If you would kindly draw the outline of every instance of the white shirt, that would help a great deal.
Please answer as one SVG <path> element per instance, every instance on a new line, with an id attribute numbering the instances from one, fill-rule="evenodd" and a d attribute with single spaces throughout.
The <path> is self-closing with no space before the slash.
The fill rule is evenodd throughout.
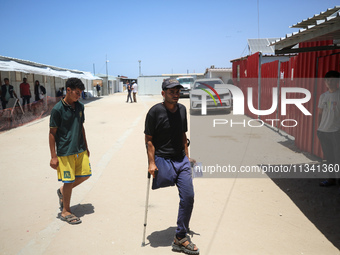
<path id="1" fill-rule="evenodd" d="M 138 87 L 137 83 L 135 83 L 132 85 L 133 93 L 137 93 L 137 89 Z"/>
<path id="2" fill-rule="evenodd" d="M 340 89 L 338 89 L 338 90 L 332 93 L 328 91 L 324 93 L 320 96 L 318 108 L 322 109 L 322 115 L 320 125 L 318 129 L 319 131 L 326 132 L 335 132 L 340 130 Z"/>

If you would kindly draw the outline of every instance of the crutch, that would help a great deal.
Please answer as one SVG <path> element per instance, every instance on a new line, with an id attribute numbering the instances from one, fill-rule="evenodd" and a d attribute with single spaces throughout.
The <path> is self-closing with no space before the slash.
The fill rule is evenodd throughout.
<path id="1" fill-rule="evenodd" d="M 147 222 L 148 205 L 149 196 L 150 184 L 151 175 L 148 171 L 148 174 L 147 179 L 148 177 L 147 186 L 146 199 L 145 210 L 144 225 L 143 238 L 142 245 L 140 246 L 144 247 L 145 245 L 145 238 Z"/>

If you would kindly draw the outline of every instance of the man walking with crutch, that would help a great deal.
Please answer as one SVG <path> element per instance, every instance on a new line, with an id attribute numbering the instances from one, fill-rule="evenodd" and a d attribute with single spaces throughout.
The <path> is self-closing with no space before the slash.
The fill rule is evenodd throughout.
<path id="1" fill-rule="evenodd" d="M 176 79 L 169 78 L 164 80 L 162 84 L 162 94 L 164 101 L 153 106 L 149 111 L 146 117 L 145 126 L 145 140 L 147 148 L 148 164 L 148 171 L 153 177 L 152 189 L 157 189 L 163 187 L 174 186 L 176 183 L 179 193 L 180 201 L 177 222 L 177 228 L 172 247 L 173 251 L 182 251 L 188 254 L 199 254 L 199 249 L 188 239 L 187 235 L 194 202 L 194 193 L 188 151 L 187 139 L 186 135 L 187 129 L 187 124 L 186 109 L 184 105 L 178 103 L 181 88 L 183 88 Z"/>

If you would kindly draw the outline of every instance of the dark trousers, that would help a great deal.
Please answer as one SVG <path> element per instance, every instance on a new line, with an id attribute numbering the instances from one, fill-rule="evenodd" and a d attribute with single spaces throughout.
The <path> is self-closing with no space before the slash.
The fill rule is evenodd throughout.
<path id="1" fill-rule="evenodd" d="M 7 105 L 6 101 L 1 101 L 3 110 L 6 109 L 6 103 Z"/>
<path id="2" fill-rule="evenodd" d="M 177 188 L 178 188 L 180 200 L 177 220 L 177 224 L 176 235 L 181 238 L 185 236 L 189 229 L 189 224 L 193 208 L 194 200 L 194 192 L 191 173 L 191 168 L 189 160 L 186 156 L 182 159 L 178 160 L 164 159 L 164 158 L 155 156 L 155 161 L 158 171 L 156 177 L 153 181 L 152 189 L 156 189 L 162 187 L 174 186 L 176 184 Z"/>
<path id="3" fill-rule="evenodd" d="M 129 97 L 130 99 L 132 104 L 132 102 L 131 91 L 128 91 L 127 102 L 129 101 Z"/>
<path id="4" fill-rule="evenodd" d="M 327 161 L 327 164 L 333 165 L 333 169 L 335 164 L 340 164 L 340 130 L 336 132 L 327 132 L 317 131 L 317 135 L 320 141 L 325 160 Z M 336 176 L 334 172 L 330 174 L 330 178 L 335 178 Z"/>
<path id="5" fill-rule="evenodd" d="M 30 104 L 30 100 L 31 96 L 23 96 L 22 100 L 23 100 L 22 106 L 23 104 L 23 107 L 26 103 L 29 104 Z"/>

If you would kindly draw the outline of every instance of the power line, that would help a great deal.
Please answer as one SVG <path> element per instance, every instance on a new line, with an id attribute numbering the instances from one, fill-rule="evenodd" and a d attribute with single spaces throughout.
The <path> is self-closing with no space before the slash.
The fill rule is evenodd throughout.
<path id="1" fill-rule="evenodd" d="M 259 22 L 260 18 L 259 5 L 259 0 L 257 0 L 257 5 L 258 19 L 258 40 L 260 37 L 260 20 Z"/>

